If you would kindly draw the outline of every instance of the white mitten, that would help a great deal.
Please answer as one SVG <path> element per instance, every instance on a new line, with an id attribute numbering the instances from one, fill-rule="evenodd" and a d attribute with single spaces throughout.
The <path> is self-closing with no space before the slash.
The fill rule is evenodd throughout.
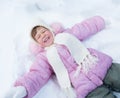
<path id="1" fill-rule="evenodd" d="M 5 98 L 22 98 L 26 96 L 27 94 L 25 87 L 21 86 L 16 86 L 18 87 L 13 87 L 10 89 L 8 91 L 5 96 Z"/>
<path id="2" fill-rule="evenodd" d="M 106 28 L 110 28 L 112 24 L 114 21 L 111 17 L 106 16 L 102 16 L 105 22 L 105 24 Z"/>

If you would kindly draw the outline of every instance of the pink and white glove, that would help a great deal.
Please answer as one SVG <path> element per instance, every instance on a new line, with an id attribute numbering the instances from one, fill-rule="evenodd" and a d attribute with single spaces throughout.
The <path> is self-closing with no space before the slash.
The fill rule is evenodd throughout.
<path id="1" fill-rule="evenodd" d="M 25 87 L 21 86 L 16 86 L 18 87 L 13 87 L 10 89 L 8 91 L 5 96 L 5 98 L 24 98 L 27 94 Z"/>

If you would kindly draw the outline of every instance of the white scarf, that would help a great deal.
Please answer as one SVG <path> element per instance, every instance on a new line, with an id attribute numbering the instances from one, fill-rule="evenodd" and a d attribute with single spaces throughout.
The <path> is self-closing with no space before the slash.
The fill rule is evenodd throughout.
<path id="1" fill-rule="evenodd" d="M 72 87 L 71 84 L 68 72 L 63 63 L 59 55 L 55 46 L 55 44 L 54 44 L 49 47 L 47 47 L 47 56 L 48 60 L 52 67 L 55 73 L 59 84 L 62 89 L 65 93 L 67 97 L 68 98 L 77 98 L 75 92 L 74 92 Z M 59 33 L 61 34 L 57 34 L 55 37 L 54 43 L 59 44 L 65 45 L 68 49 L 73 57 L 77 63 L 77 64 L 81 64 L 83 62 L 83 60 L 89 56 L 90 57 L 92 57 L 87 49 L 86 49 L 80 41 L 74 36 L 70 34 L 66 33 Z M 76 73 L 76 75 L 78 74 L 81 68 L 81 66 L 82 65 L 78 66 Z M 86 68 L 88 63 L 90 61 L 87 61 L 87 64 L 83 64 L 86 65 L 86 66 L 82 66 L 85 68 L 83 69 L 87 69 L 87 72 L 89 68 Z M 92 59 L 94 58 L 90 58 Z"/>

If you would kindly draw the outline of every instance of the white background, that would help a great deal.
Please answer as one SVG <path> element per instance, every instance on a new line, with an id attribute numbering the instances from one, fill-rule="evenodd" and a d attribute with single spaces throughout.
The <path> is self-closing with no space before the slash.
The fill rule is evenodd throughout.
<path id="1" fill-rule="evenodd" d="M 25 71 L 25 65 L 30 65 L 31 61 L 29 57 L 31 55 L 28 51 L 28 46 L 29 40 L 28 33 L 26 30 L 27 26 L 32 22 L 29 21 L 36 19 L 36 17 L 40 19 L 42 19 L 48 23 L 56 22 L 61 22 L 65 27 L 69 27 L 87 18 L 97 15 L 99 15 L 105 18 L 107 24 L 106 29 L 97 34 L 84 42 L 84 43 L 87 47 L 91 47 L 99 50 L 108 54 L 113 57 L 115 63 L 116 62 L 120 62 L 120 0 L 0 0 L 0 90 L 0 98 L 4 98 L 3 96 L 6 92 L 12 85 L 13 84 L 15 79 Z M 47 85 L 43 87 L 38 94 L 40 96 L 38 97 L 37 94 L 35 98 L 65 98 L 64 97 L 60 92 L 59 94 L 59 90 L 53 80 L 50 80 Z"/>

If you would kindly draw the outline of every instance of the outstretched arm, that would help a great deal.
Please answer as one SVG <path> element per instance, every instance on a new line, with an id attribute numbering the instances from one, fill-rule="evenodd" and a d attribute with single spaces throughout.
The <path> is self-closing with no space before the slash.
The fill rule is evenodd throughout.
<path id="1" fill-rule="evenodd" d="M 27 92 L 27 96 L 24 98 L 32 98 L 41 88 L 49 79 L 51 75 L 52 71 L 50 67 L 43 57 L 39 56 L 39 58 L 38 56 L 36 62 L 34 62 L 34 63 L 31 67 L 30 71 L 22 77 L 21 77 L 15 82 L 15 86 L 23 86 L 25 87 Z"/>
<path id="2" fill-rule="evenodd" d="M 76 36 L 79 40 L 83 40 L 98 32 L 105 28 L 105 22 L 103 18 L 99 16 L 94 16 L 94 17 L 87 19 L 80 23 L 75 24 L 72 28 L 67 30 L 66 32 L 68 32 Z"/>
<path id="3" fill-rule="evenodd" d="M 63 25 L 61 25 L 63 24 L 59 22 L 55 22 L 51 24 L 50 25 L 51 29 L 52 28 L 55 35 L 61 33 L 65 31 L 65 29 Z"/>

